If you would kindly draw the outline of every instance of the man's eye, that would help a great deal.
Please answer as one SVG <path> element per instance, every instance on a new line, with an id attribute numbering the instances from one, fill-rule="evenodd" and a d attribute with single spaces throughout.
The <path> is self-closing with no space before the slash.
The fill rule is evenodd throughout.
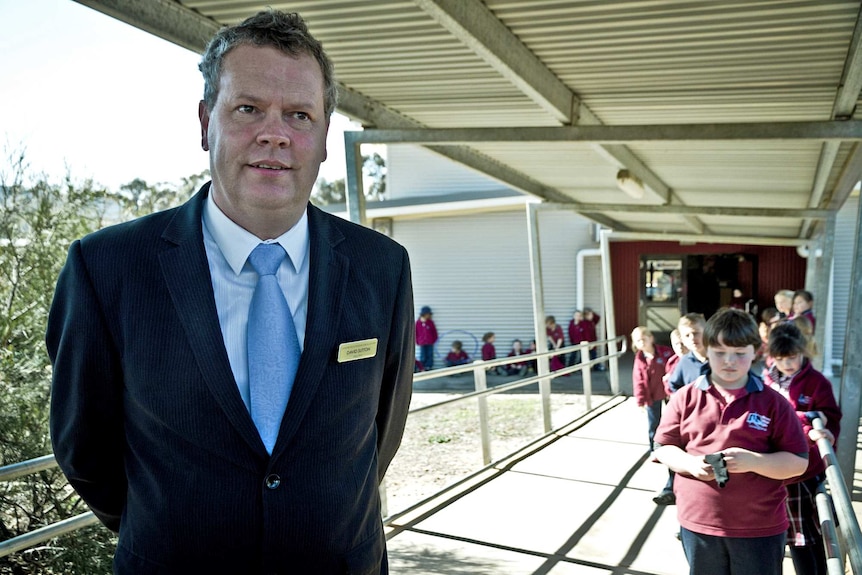
<path id="1" fill-rule="evenodd" d="M 241 105 L 236 109 L 240 112 L 245 113 L 250 113 L 254 111 L 254 107 L 250 105 Z"/>
<path id="2" fill-rule="evenodd" d="M 306 121 L 310 119 L 309 115 L 307 113 L 303 112 L 296 112 L 295 114 L 294 112 L 294 117 L 300 120 Z"/>

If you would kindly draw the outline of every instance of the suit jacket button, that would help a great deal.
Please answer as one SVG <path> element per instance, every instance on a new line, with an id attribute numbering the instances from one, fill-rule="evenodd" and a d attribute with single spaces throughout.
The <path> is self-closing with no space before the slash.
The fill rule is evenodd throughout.
<path id="1" fill-rule="evenodd" d="M 276 474 L 269 474 L 265 479 L 265 485 L 268 489 L 275 490 L 280 486 L 281 480 L 280 476 Z"/>

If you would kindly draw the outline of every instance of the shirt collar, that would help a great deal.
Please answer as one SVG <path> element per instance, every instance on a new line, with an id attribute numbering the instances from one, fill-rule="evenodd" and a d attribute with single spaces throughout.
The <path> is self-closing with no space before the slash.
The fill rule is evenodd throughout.
<path id="1" fill-rule="evenodd" d="M 748 380 L 745 387 L 747 392 L 752 393 L 762 391 L 764 386 L 762 379 L 753 373 L 749 372 L 748 376 Z M 692 385 L 694 385 L 701 391 L 707 391 L 712 385 L 709 377 L 711 373 L 710 371 L 706 371 L 703 375 L 699 376 Z"/>
<path id="2" fill-rule="evenodd" d="M 252 250 L 260 243 L 279 243 L 285 250 L 296 273 L 302 268 L 309 246 L 309 234 L 307 208 L 303 212 L 299 221 L 289 230 L 277 238 L 263 242 L 257 237 L 234 222 L 224 214 L 212 199 L 212 195 L 208 195 L 205 202 L 203 214 L 203 220 L 229 265 L 235 274 L 239 275 Z"/>

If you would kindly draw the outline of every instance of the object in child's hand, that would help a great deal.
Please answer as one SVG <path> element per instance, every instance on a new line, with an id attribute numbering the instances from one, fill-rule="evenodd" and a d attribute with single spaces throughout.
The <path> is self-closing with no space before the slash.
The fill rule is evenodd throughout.
<path id="1" fill-rule="evenodd" d="M 723 488 L 729 480 L 729 475 L 727 471 L 727 468 L 723 453 L 717 453 L 709 454 L 704 457 L 704 461 L 712 466 L 717 484 L 718 484 L 719 488 Z"/>

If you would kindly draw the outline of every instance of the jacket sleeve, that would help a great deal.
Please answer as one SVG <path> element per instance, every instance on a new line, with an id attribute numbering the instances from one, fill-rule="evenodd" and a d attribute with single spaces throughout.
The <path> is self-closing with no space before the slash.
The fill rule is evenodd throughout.
<path id="1" fill-rule="evenodd" d="M 819 385 L 816 386 L 812 394 L 812 409 L 823 412 L 826 418 L 825 427 L 833 434 L 836 439 L 836 445 L 841 428 L 840 424 L 842 416 L 842 412 L 835 399 L 831 383 L 824 376 Z M 806 420 L 803 427 L 806 434 L 811 427 Z"/>
<path id="2" fill-rule="evenodd" d="M 411 273 L 409 260 L 406 250 L 402 249 L 402 257 L 400 278 L 393 317 L 376 421 L 377 430 L 378 464 L 378 479 L 382 479 L 400 444 L 404 430 L 412 392 L 415 345 L 415 330 L 412 322 L 413 300 Z"/>
<path id="3" fill-rule="evenodd" d="M 648 390 L 648 383 L 646 369 L 646 365 L 642 358 L 641 353 L 637 352 L 635 356 L 632 373 L 633 389 L 634 395 L 637 401 L 638 406 L 644 406 L 648 404 L 647 400 Z"/>
<path id="4" fill-rule="evenodd" d="M 125 505 L 127 485 L 124 467 L 124 433 L 122 419 L 122 394 L 123 380 L 120 359 L 115 339 L 111 336 L 90 275 L 84 260 L 81 241 L 76 241 L 70 248 L 66 262 L 58 280 L 48 320 L 46 343 L 53 366 L 50 418 L 50 430 L 55 457 L 70 483 L 104 525 L 115 532 L 119 530 L 120 519 Z"/>

